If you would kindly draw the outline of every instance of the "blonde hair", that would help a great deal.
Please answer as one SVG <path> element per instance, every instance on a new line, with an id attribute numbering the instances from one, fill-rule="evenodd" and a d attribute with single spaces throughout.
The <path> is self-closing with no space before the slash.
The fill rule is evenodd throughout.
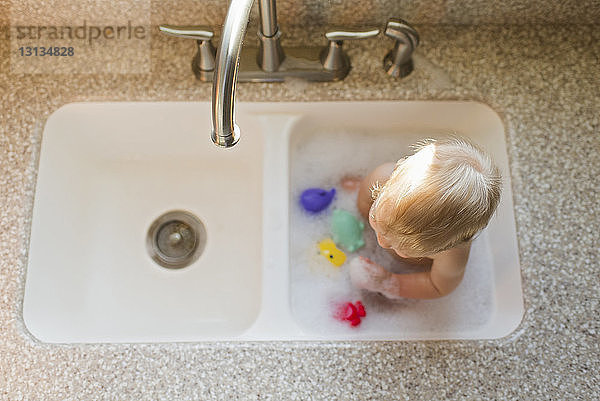
<path id="1" fill-rule="evenodd" d="M 444 139 L 423 141 L 414 146 L 415 150 L 414 154 L 399 161 L 387 182 L 381 187 L 377 184 L 371 189 L 374 202 L 370 216 L 376 222 L 395 248 L 409 252 L 411 256 L 426 256 L 452 248 L 469 240 L 487 225 L 499 202 L 501 191 L 501 175 L 490 156 L 468 140 L 457 137 L 449 137 Z"/>

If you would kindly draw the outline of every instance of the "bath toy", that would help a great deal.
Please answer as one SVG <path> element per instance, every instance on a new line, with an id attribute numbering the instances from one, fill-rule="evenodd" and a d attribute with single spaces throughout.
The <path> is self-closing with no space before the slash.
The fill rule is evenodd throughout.
<path id="1" fill-rule="evenodd" d="M 310 188 L 304 191 L 303 191 L 300 197 L 300 203 L 306 210 L 310 212 L 317 213 L 327 208 L 333 199 L 336 192 L 335 187 L 328 191 L 320 188 Z"/>
<path id="2" fill-rule="evenodd" d="M 319 249 L 319 253 L 328 259 L 331 263 L 337 267 L 339 267 L 346 261 L 346 257 L 345 253 L 337 248 L 334 242 L 330 239 L 326 239 L 318 243 Z"/>
<path id="3" fill-rule="evenodd" d="M 364 224 L 350 213 L 341 209 L 337 209 L 333 211 L 331 226 L 331 230 L 334 242 L 339 245 L 349 252 L 353 252 L 365 245 L 363 237 Z"/>
<path id="4" fill-rule="evenodd" d="M 359 317 L 365 317 L 366 315 L 366 310 L 364 306 L 361 301 L 356 301 L 355 304 Z"/>
<path id="5" fill-rule="evenodd" d="M 361 322 L 361 318 L 366 316 L 366 311 L 361 301 L 356 301 L 355 303 L 347 302 L 339 305 L 334 315 L 335 318 L 341 321 L 348 321 L 352 327 L 358 326 Z"/>

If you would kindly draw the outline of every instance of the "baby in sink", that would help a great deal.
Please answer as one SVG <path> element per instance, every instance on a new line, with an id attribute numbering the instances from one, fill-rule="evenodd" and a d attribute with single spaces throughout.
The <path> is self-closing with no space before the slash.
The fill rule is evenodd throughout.
<path id="1" fill-rule="evenodd" d="M 426 266 L 421 272 L 404 274 L 394 274 L 365 257 L 355 257 L 348 266 L 352 282 L 355 287 L 378 292 L 390 298 L 400 297 L 426 299 L 437 298 L 447 295 L 459 285 L 463 277 L 473 237 L 487 225 L 499 202 L 501 190 L 501 176 L 490 156 L 466 139 L 452 137 L 444 139 L 424 141 L 415 146 L 415 153 L 394 163 L 380 165 L 361 181 L 349 178 L 341 184 L 347 187 L 353 184 L 358 187 L 357 205 L 360 212 L 374 230 L 380 247 L 390 249 L 403 263 Z"/>

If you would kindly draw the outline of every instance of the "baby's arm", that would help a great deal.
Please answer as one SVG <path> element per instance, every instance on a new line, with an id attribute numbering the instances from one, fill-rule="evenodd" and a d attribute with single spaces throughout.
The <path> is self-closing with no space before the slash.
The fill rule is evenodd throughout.
<path id="1" fill-rule="evenodd" d="M 385 163 L 376 168 L 366 177 L 361 181 L 357 198 L 357 206 L 359 211 L 364 218 L 368 220 L 368 214 L 373 202 L 371 194 L 371 189 L 375 183 L 379 183 L 379 185 L 384 185 L 389 178 L 395 167 L 395 163 Z"/>
<path id="2" fill-rule="evenodd" d="M 366 258 L 355 258 L 350 265 L 350 273 L 353 284 L 357 287 L 379 292 L 390 298 L 399 298 L 432 299 L 444 296 L 452 292 L 462 280 L 469 253 L 470 245 L 465 245 L 442 252 L 434 255 L 431 270 L 426 272 L 403 274 L 393 274 Z"/>

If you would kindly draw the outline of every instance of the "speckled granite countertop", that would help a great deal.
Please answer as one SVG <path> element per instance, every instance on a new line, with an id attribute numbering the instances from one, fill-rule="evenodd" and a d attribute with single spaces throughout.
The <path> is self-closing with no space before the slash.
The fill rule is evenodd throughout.
<path id="1" fill-rule="evenodd" d="M 41 130 L 48 115 L 63 104 L 78 101 L 165 100 L 209 100 L 210 86 L 196 82 L 188 68 L 194 44 L 161 37 L 153 37 L 151 67 L 146 75 L 10 75 L 7 30 L 0 30 L 0 217 L 0 399 L 132 399 L 282 399 L 357 399 L 591 399 L 600 394 L 599 284 L 600 182 L 600 29 L 596 26 L 544 26 L 480 27 L 418 26 L 422 39 L 416 70 L 410 78 L 396 83 L 381 73 L 381 59 L 389 43 L 383 40 L 347 45 L 355 67 L 345 82 L 324 84 L 239 84 L 239 100 L 475 99 L 488 103 L 505 118 L 513 188 L 526 311 L 522 325 L 508 338 L 491 341 L 474 341 L 343 343 L 261 343 L 93 345 L 46 345 L 28 335 L 21 315 L 30 222 Z"/>

